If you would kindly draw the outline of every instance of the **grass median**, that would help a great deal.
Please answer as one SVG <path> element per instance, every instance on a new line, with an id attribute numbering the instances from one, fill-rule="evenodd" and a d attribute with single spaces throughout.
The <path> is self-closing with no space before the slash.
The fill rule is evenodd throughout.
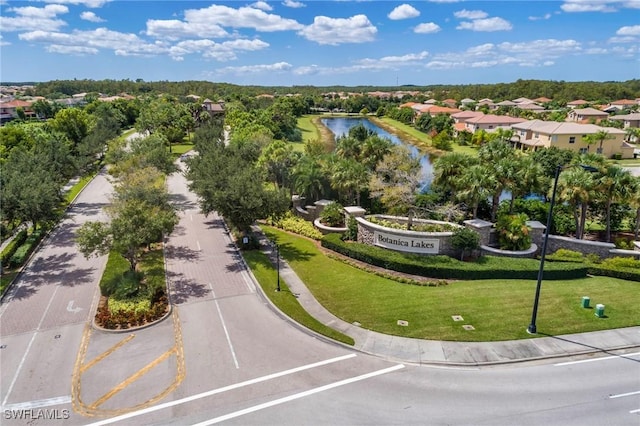
<path id="1" fill-rule="evenodd" d="M 404 284 L 378 276 L 322 254 L 315 242 L 265 226 L 263 230 L 270 239 L 278 243 L 281 255 L 302 279 L 320 303 L 337 316 L 350 323 L 357 322 L 364 328 L 388 334 L 414 338 L 455 341 L 497 341 L 529 338 L 526 329 L 530 321 L 536 282 L 532 280 L 495 280 L 457 281 L 441 287 L 427 287 Z M 640 325 L 640 298 L 639 283 L 604 277 L 590 277 L 585 279 L 543 282 L 537 320 L 538 334 L 560 335 Z M 595 317 L 593 309 L 581 308 L 582 296 L 590 296 L 593 305 L 605 304 L 605 318 Z M 407 321 L 407 326 L 398 326 L 398 320 Z M 465 330 L 462 325 L 472 325 L 474 330 Z M 461 316 L 464 321 L 454 321 L 455 314 Z"/>
<path id="2" fill-rule="evenodd" d="M 283 312 L 295 321 L 320 334 L 349 345 L 354 345 L 354 340 L 350 337 L 345 335 L 321 323 L 307 313 L 282 279 L 280 283 L 281 291 L 276 292 L 277 273 L 267 256 L 263 253 L 258 251 L 247 251 L 242 254 L 267 297 Z"/>

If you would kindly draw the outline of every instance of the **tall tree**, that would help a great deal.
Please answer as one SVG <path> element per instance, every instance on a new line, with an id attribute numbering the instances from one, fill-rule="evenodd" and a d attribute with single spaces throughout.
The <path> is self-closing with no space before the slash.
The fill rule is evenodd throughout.
<path id="1" fill-rule="evenodd" d="M 608 164 L 601 172 L 596 185 L 605 202 L 606 241 L 611 242 L 611 212 L 612 204 L 624 201 L 631 195 L 631 190 L 633 182 L 633 177 L 629 171 L 615 164 Z"/>
<path id="2" fill-rule="evenodd" d="M 586 219 L 589 204 L 595 197 L 595 181 L 591 173 L 579 167 L 574 167 L 563 172 L 559 177 L 557 195 L 558 201 L 568 203 L 571 207 L 576 227 L 576 238 L 582 239 L 584 235 Z"/>
<path id="3" fill-rule="evenodd" d="M 599 146 L 597 150 L 598 155 L 603 153 L 603 144 L 605 140 L 610 140 L 616 138 L 607 131 L 603 129 L 598 131 L 595 133 L 589 134 L 582 139 L 589 146 L 599 142 Z"/>

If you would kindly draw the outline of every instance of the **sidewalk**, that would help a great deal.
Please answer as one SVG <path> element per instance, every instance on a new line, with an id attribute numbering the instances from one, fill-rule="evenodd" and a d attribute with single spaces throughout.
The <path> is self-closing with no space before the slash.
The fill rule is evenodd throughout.
<path id="1" fill-rule="evenodd" d="M 492 365 L 589 354 L 604 353 L 623 349 L 640 348 L 640 326 L 586 333 L 497 342 L 458 342 L 426 340 L 393 336 L 367 330 L 339 319 L 323 307 L 314 297 L 304 283 L 282 258 L 280 261 L 280 276 L 297 297 L 300 304 L 308 313 L 322 323 L 355 339 L 354 349 L 395 361 L 421 364 L 467 366 Z M 263 251 L 275 263 L 275 254 L 269 246 L 263 245 Z"/>

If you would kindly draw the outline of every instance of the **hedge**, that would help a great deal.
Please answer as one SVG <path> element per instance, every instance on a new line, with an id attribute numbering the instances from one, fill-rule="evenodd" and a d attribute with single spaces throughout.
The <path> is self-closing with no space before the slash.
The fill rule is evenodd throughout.
<path id="1" fill-rule="evenodd" d="M 349 257 L 372 265 L 399 272 L 433 278 L 446 279 L 478 280 L 485 279 L 537 279 L 539 267 L 539 261 L 534 259 L 522 259 L 488 256 L 484 256 L 473 262 L 463 262 L 444 255 L 427 256 L 393 251 L 365 244 L 342 241 L 338 234 L 328 234 L 320 241 L 323 247 Z M 584 264 L 566 263 L 552 263 L 545 265 L 544 280 L 563 280 L 587 277 L 587 268 Z"/>
<path id="2" fill-rule="evenodd" d="M 11 257 L 9 261 L 9 267 L 16 267 L 24 264 L 30 255 L 37 246 L 40 241 L 46 232 L 42 229 L 39 229 L 30 234 L 24 243 L 17 248 L 15 252 Z"/>
<path id="3" fill-rule="evenodd" d="M 622 268 L 604 267 L 601 265 L 592 265 L 588 267 L 588 273 L 592 275 L 605 276 L 626 280 L 640 282 L 640 270 L 628 268 Z"/>
<path id="4" fill-rule="evenodd" d="M 10 261 L 12 257 L 20 246 L 26 241 L 28 234 L 26 228 L 17 233 L 11 242 L 4 249 L 1 254 L 1 263 L 3 267 L 9 266 Z"/>

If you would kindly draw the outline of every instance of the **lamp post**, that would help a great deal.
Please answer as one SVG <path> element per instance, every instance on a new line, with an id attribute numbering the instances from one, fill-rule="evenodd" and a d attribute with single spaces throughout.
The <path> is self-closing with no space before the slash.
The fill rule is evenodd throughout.
<path id="1" fill-rule="evenodd" d="M 276 291 L 280 293 L 281 288 L 280 287 L 280 271 L 279 252 L 279 247 L 276 242 L 274 244 L 276 255 L 276 259 L 277 279 L 277 286 Z"/>
<path id="2" fill-rule="evenodd" d="M 539 269 L 537 277 L 537 282 L 531 321 L 527 329 L 528 334 L 536 334 L 537 332 L 536 321 L 541 287 L 546 253 L 549 234 L 551 226 L 553 211 L 560 172 L 565 168 L 573 166 L 566 166 L 558 165 L 555 171 L 554 182 L 546 226 L 541 252 Z M 585 165 L 579 165 L 585 170 L 592 172 L 596 172 L 598 169 L 594 167 Z"/>

